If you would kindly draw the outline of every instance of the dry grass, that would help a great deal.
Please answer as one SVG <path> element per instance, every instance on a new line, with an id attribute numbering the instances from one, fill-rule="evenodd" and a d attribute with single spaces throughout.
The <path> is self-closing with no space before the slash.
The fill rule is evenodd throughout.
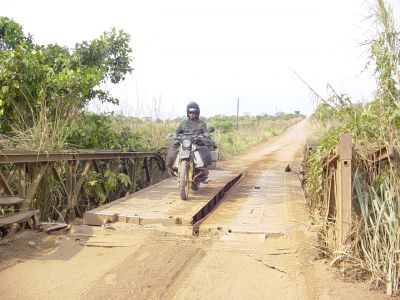
<path id="1" fill-rule="evenodd" d="M 352 270 L 357 273 L 367 275 L 372 286 L 376 288 L 382 287 L 386 287 L 386 293 L 391 296 L 398 291 L 399 285 L 400 266 L 399 261 L 400 256 L 399 229 L 399 223 L 397 211 L 397 203 L 398 195 L 394 188 L 400 182 L 391 182 L 386 178 L 376 190 L 373 186 L 369 188 L 363 187 L 359 177 L 357 176 L 354 183 L 358 201 L 361 211 L 361 215 L 355 225 L 352 234 L 352 241 L 344 250 L 335 253 L 336 257 L 334 262 L 344 260 L 352 263 Z"/>
<path id="2" fill-rule="evenodd" d="M 10 135 L 0 135 L 0 142 L 3 151 L 26 151 L 49 152 L 53 152 L 63 150 L 67 144 L 67 139 L 70 133 L 74 130 L 73 115 L 67 118 L 58 117 L 56 113 L 52 118 L 50 118 L 46 108 L 43 104 L 38 115 L 32 114 L 31 118 L 33 122 L 30 124 L 25 123 L 24 119 L 17 120 L 12 126 L 12 131 Z"/>
<path id="3" fill-rule="evenodd" d="M 213 135 L 215 139 L 216 143 L 219 148 L 219 152 L 222 159 L 227 159 L 232 156 L 242 153 L 250 149 L 254 146 L 269 139 L 269 138 L 280 134 L 288 128 L 303 119 L 303 116 L 287 118 L 278 118 L 244 117 L 240 119 L 238 131 L 232 124 L 230 117 L 209 118 L 206 125 L 216 127 L 216 131 Z M 127 127 L 131 132 L 140 137 L 142 143 L 148 149 L 160 149 L 168 147 L 170 142 L 165 139 L 168 133 L 174 132 L 180 122 L 180 119 L 166 120 L 146 120 L 135 118 L 126 118 L 122 117 L 115 125 L 117 131 Z M 225 125 L 225 127 L 219 127 Z"/>
<path id="4" fill-rule="evenodd" d="M 157 150 L 168 147 L 170 142 L 166 140 L 166 136 L 168 133 L 175 132 L 175 130 L 178 125 L 178 120 L 158 120 L 144 119 L 125 117 L 120 117 L 114 125 L 116 130 L 120 130 L 123 128 L 127 128 L 131 132 L 140 137 L 141 143 L 147 149 Z"/>

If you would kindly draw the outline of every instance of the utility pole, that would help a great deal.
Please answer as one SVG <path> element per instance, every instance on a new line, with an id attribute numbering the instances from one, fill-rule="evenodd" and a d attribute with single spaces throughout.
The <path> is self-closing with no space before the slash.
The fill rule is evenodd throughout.
<path id="1" fill-rule="evenodd" d="M 237 127 L 236 125 L 238 131 L 239 127 L 239 97 L 237 100 Z"/>

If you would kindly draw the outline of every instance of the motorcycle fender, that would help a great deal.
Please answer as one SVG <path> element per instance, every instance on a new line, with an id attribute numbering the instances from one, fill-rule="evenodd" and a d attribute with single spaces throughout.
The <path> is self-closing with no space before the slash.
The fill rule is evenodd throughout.
<path id="1" fill-rule="evenodd" d="M 179 154 L 179 158 L 180 160 L 184 159 L 188 159 L 190 156 L 190 150 L 180 150 Z"/>
<path id="2" fill-rule="evenodd" d="M 188 150 L 180 150 L 178 153 L 178 154 L 174 162 L 173 167 L 174 169 L 178 169 L 179 165 L 179 162 L 183 159 L 187 159 L 185 160 L 189 159 L 190 156 L 190 151 Z M 188 157 L 186 153 L 186 155 L 181 155 L 186 151 L 188 151 L 189 152 L 189 156 Z"/>
<path id="3" fill-rule="evenodd" d="M 194 154 L 194 163 L 196 168 L 199 168 L 204 167 L 204 163 L 199 152 L 200 151 L 195 151 Z"/>
<path id="4" fill-rule="evenodd" d="M 193 161 L 191 160 L 189 160 L 189 163 L 188 168 L 189 166 L 188 173 L 188 178 L 189 182 L 193 182 L 194 172 L 194 168 Z M 177 161 L 178 177 L 178 186 L 179 184 L 179 166 L 180 162 L 177 158 L 178 163 Z"/>

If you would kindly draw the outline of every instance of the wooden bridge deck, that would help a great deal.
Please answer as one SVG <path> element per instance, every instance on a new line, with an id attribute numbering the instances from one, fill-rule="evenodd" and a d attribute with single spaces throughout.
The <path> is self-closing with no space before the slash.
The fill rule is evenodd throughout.
<path id="1" fill-rule="evenodd" d="M 180 199 L 177 184 L 176 178 L 169 178 L 135 193 L 129 195 L 85 213 L 84 216 L 84 223 L 90 225 L 101 225 L 106 223 L 119 222 L 125 222 L 143 225 L 160 223 L 164 225 L 190 225 L 196 222 L 207 214 L 222 197 L 224 192 L 236 181 L 240 178 L 241 174 L 239 171 L 227 170 L 210 171 L 209 179 L 212 181 L 206 185 L 202 184 L 200 188 L 197 192 L 190 191 L 189 200 L 185 201 Z"/>
<path id="2" fill-rule="evenodd" d="M 269 170 L 262 171 L 253 171 L 242 180 L 240 185 L 231 192 L 221 203 L 217 210 L 206 218 L 200 228 L 200 233 L 206 234 L 211 231 L 234 233 L 255 233 L 264 234 L 268 236 L 278 236 L 283 235 L 302 226 L 306 222 L 307 218 L 305 211 L 306 200 L 297 175 L 293 173 Z M 297 219 L 292 219 L 295 215 Z"/>

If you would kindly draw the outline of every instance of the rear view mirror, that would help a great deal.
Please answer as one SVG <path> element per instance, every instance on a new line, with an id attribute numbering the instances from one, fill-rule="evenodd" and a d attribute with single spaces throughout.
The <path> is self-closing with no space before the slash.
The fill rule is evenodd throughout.
<path id="1" fill-rule="evenodd" d="M 215 128 L 213 127 L 209 127 L 208 129 L 208 133 L 209 132 L 211 133 L 215 131 Z"/>

